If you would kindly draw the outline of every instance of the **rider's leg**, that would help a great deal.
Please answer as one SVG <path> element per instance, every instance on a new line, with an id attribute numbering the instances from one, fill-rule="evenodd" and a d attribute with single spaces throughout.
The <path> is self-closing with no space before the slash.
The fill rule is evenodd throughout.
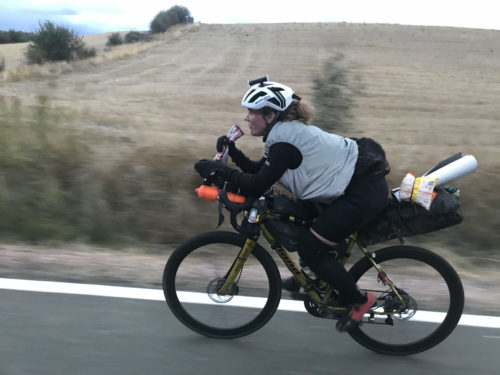
<path id="1" fill-rule="evenodd" d="M 320 241 L 312 232 L 307 240 L 309 245 L 308 250 L 299 250 L 299 254 L 303 260 L 319 277 L 327 282 L 338 290 L 343 298 L 343 302 L 347 305 L 347 309 L 336 325 L 337 330 L 342 332 L 350 329 L 358 324 L 366 313 L 370 310 L 375 298 L 373 294 L 362 292 L 358 287 L 352 275 L 336 260 L 327 252 L 333 247 Z M 309 249 L 318 249 L 313 252 Z"/>
<path id="2" fill-rule="evenodd" d="M 385 178 L 380 178 L 373 181 L 351 185 L 346 190 L 344 194 L 325 207 L 311 227 L 311 231 L 305 235 L 299 253 L 303 261 L 322 278 L 335 287 L 344 295 L 345 303 L 361 303 L 365 301 L 365 295 L 359 291 L 353 278 L 339 262 L 328 256 L 328 252 L 332 250 L 332 245 L 340 242 L 371 220 L 387 205 L 388 197 L 388 190 Z"/>
<path id="3" fill-rule="evenodd" d="M 299 250 L 299 255 L 304 263 L 310 267 L 318 276 L 339 290 L 343 297 L 346 303 L 362 303 L 366 301 L 366 297 L 358 288 L 352 275 L 347 272 L 343 265 L 339 263 L 336 259 L 330 252 L 334 251 L 336 247 L 324 243 L 310 231 L 303 236 L 301 243 L 301 250 Z"/>
<path id="4" fill-rule="evenodd" d="M 329 252 L 335 251 L 335 244 L 345 243 L 344 239 L 372 219 L 387 205 L 388 195 L 387 183 L 383 177 L 376 180 L 349 186 L 343 195 L 324 208 L 320 215 L 312 225 L 311 231 L 304 231 L 301 236 L 299 254 L 303 261 L 307 265 L 319 276 L 330 284 L 336 287 L 343 295 L 346 302 L 353 303 L 360 303 L 365 301 L 365 296 L 358 289 L 353 278 L 337 260 Z M 292 291 L 298 290 L 298 284 L 292 279 L 283 280 L 285 288 Z"/>
<path id="5" fill-rule="evenodd" d="M 328 241 L 327 246 L 324 251 L 328 253 L 328 260 L 337 260 L 346 252 L 347 244 L 344 240 L 337 244 L 322 238 L 319 234 L 315 233 L 312 229 L 306 230 L 300 235 L 300 240 L 301 248 L 305 249 L 309 248 L 313 248 L 324 245 L 314 241 L 310 244 L 311 237 L 311 233 L 323 242 Z M 301 298 L 299 293 L 300 285 L 293 276 L 282 279 L 282 288 L 292 293 L 292 297 L 300 299 Z M 303 258 L 301 262 L 306 263 Z M 305 258 L 308 258 L 307 254 Z"/>
<path id="6" fill-rule="evenodd" d="M 311 227 L 312 231 L 305 236 L 303 245 L 299 253 L 303 261 L 320 277 L 339 290 L 346 304 L 350 305 L 346 315 L 337 325 L 337 329 L 341 331 L 348 329 L 360 321 L 364 313 L 368 311 L 373 301 L 373 295 L 361 292 L 351 274 L 338 262 L 327 253 L 332 250 L 332 244 L 342 241 L 349 235 L 357 230 L 370 221 L 387 205 L 388 197 L 388 190 L 385 178 L 380 178 L 373 181 L 358 184 L 348 187 L 343 195 L 334 201 L 325 208 Z"/>
<path id="7" fill-rule="evenodd" d="M 323 242 L 328 243 L 328 241 L 337 243 L 348 237 L 352 233 L 360 229 L 369 222 L 375 218 L 377 214 L 387 206 L 389 196 L 388 187 L 385 178 L 380 178 L 373 181 L 355 184 L 348 187 L 344 194 L 326 206 L 312 225 L 313 230 Z"/>

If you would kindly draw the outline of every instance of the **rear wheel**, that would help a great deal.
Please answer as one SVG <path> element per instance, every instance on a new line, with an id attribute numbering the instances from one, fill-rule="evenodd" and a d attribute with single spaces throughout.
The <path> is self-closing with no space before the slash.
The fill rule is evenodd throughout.
<path id="1" fill-rule="evenodd" d="M 281 278 L 275 262 L 266 250 L 257 244 L 234 283 L 226 295 L 216 293 L 224 282 L 226 275 L 245 243 L 245 238 L 237 233 L 229 232 L 215 231 L 198 235 L 181 244 L 172 254 L 165 267 L 163 277 L 163 290 L 168 305 L 177 318 L 186 326 L 203 335 L 216 338 L 235 338 L 250 334 L 265 325 L 277 310 L 281 296 Z"/>
<path id="2" fill-rule="evenodd" d="M 462 313 L 464 304 L 464 290 L 459 276 L 449 263 L 440 256 L 425 249 L 409 246 L 396 246 L 379 250 L 373 253 L 374 261 L 379 264 L 396 287 L 397 294 L 388 285 L 384 285 L 384 275 L 380 275 L 370 261 L 366 258 L 361 259 L 349 271 L 356 279 L 359 287 L 374 294 L 376 298 L 376 305 L 372 310 L 372 316 L 365 315 L 362 324 L 348 331 L 356 341 L 367 348 L 379 353 L 395 355 L 406 355 L 421 352 L 431 348 L 443 341 L 454 329 L 458 323 Z"/>

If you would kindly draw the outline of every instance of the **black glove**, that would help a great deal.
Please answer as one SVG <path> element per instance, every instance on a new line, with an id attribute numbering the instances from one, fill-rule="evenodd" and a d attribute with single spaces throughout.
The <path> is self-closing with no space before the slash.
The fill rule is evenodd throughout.
<path id="1" fill-rule="evenodd" d="M 219 163 L 212 160 L 204 159 L 198 161 L 194 166 L 196 170 L 200 175 L 200 176 L 204 178 L 215 177 L 220 177 L 226 181 L 229 181 L 234 173 L 238 173 L 238 171 L 229 167 L 222 165 Z"/>
<path id="2" fill-rule="evenodd" d="M 206 178 L 215 176 L 217 172 L 219 165 L 217 162 L 211 160 L 205 159 L 201 159 L 203 160 L 198 161 L 194 166 L 196 170 L 200 175 L 201 177 Z"/>
<path id="3" fill-rule="evenodd" d="M 224 136 L 220 136 L 217 140 L 216 147 L 217 152 L 221 152 L 223 150 L 224 146 L 228 146 L 228 153 L 230 156 L 235 149 L 235 142 L 230 140 L 229 139 L 226 135 L 222 135 Z"/>

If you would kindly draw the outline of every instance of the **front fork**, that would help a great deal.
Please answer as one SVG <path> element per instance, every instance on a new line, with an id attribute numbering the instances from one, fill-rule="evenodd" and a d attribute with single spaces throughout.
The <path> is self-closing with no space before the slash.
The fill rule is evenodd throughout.
<path id="1" fill-rule="evenodd" d="M 244 265 L 254 248 L 256 243 L 254 239 L 247 238 L 244 245 L 238 255 L 230 269 L 226 275 L 224 283 L 221 287 L 217 292 L 218 295 L 229 295 L 228 291 L 232 290 L 232 286 L 234 285 L 235 281 L 240 274 Z"/>

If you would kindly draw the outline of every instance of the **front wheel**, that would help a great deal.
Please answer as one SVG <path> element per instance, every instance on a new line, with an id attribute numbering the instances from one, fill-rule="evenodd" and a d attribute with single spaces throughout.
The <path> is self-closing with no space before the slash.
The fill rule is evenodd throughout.
<path id="1" fill-rule="evenodd" d="M 372 255 L 395 286 L 395 291 L 390 288 L 384 275 L 379 273 L 367 258 L 360 259 L 349 271 L 357 281 L 359 287 L 374 294 L 376 298 L 376 304 L 372 311 L 371 317 L 365 316 L 363 323 L 347 332 L 358 342 L 369 349 L 382 354 L 399 355 L 415 354 L 431 348 L 443 341 L 454 329 L 458 323 L 462 313 L 464 304 L 464 290 L 459 276 L 448 262 L 436 254 L 425 249 L 411 246 L 395 246 L 376 251 Z"/>
<path id="2" fill-rule="evenodd" d="M 215 231 L 198 235 L 182 243 L 172 254 L 165 267 L 163 275 L 163 290 L 168 305 L 174 314 L 184 325 L 205 336 L 216 338 L 235 338 L 250 334 L 266 324 L 278 308 L 281 296 L 281 278 L 275 262 L 266 250 L 256 243 L 251 254 L 227 294 L 222 295 L 217 292 L 225 281 L 225 277 L 245 243 L 245 238 L 237 233 L 229 232 Z"/>

